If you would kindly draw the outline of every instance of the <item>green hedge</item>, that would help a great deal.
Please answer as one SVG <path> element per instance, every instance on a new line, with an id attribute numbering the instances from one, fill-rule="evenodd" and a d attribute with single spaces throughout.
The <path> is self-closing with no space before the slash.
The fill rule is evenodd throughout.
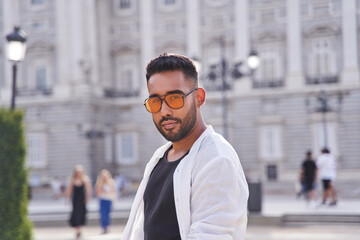
<path id="1" fill-rule="evenodd" d="M 25 168 L 25 141 L 22 120 L 23 122 L 23 113 L 19 110 L 14 111 L 6 109 L 0 109 L 0 240 L 32 240 L 32 224 L 29 220 L 27 215 L 28 211 L 28 180 L 27 170 Z"/>

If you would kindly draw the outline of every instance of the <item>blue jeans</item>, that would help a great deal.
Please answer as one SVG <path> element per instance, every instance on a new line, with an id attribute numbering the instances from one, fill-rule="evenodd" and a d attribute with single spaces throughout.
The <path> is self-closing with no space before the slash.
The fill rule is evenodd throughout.
<path id="1" fill-rule="evenodd" d="M 107 226 L 111 225 L 110 224 L 110 214 L 112 205 L 112 201 L 110 200 L 100 199 L 100 209 L 101 221 L 101 225 L 104 230 L 106 230 Z"/>

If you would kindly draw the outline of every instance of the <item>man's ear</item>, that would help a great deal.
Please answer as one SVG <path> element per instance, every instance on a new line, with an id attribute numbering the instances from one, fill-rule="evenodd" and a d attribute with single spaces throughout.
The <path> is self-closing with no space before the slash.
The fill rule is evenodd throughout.
<path id="1" fill-rule="evenodd" d="M 204 89 L 200 87 L 199 87 L 196 92 L 197 103 L 199 107 L 201 106 L 205 103 L 206 93 Z"/>

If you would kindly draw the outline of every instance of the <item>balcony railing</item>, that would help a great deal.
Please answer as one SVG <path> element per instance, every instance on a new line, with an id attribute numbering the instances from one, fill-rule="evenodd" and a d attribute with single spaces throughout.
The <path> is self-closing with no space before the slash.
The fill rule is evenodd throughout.
<path id="1" fill-rule="evenodd" d="M 284 80 L 282 79 L 276 79 L 274 80 L 263 80 L 261 81 L 257 80 L 253 80 L 253 88 L 276 88 L 283 87 L 284 85 Z"/>
<path id="2" fill-rule="evenodd" d="M 307 76 L 306 79 L 306 84 L 312 85 L 319 84 L 327 84 L 338 83 L 339 81 L 339 76 L 335 75 L 337 76 L 325 76 L 313 77 Z"/>
<path id="3" fill-rule="evenodd" d="M 35 88 L 17 88 L 16 91 L 16 95 L 19 96 L 29 96 L 46 95 L 52 95 L 53 91 L 52 88 L 39 89 Z"/>
<path id="4" fill-rule="evenodd" d="M 114 98 L 127 97 L 131 97 L 138 96 L 139 94 L 139 90 L 129 89 L 131 90 L 126 90 L 108 89 L 104 89 L 104 97 L 109 98 Z"/>

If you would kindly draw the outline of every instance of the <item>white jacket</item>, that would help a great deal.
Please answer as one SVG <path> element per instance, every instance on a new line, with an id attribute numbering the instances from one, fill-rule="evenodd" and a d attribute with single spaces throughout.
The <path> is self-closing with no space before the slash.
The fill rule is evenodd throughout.
<path id="1" fill-rule="evenodd" d="M 192 146 L 188 155 L 183 158 L 175 170 L 173 178 L 174 186 L 174 194 L 175 204 L 181 237 L 182 240 L 240 240 L 245 239 L 245 235 L 247 222 L 247 212 L 248 188 L 240 161 L 235 151 L 229 143 L 220 135 L 214 132 L 213 127 L 209 126 Z M 172 145 L 168 143 L 158 149 L 146 166 L 143 179 L 140 184 L 132 206 L 129 218 L 121 240 L 144 240 L 143 226 L 144 222 L 144 210 L 143 195 L 150 175 L 153 169 L 166 150 Z"/>

